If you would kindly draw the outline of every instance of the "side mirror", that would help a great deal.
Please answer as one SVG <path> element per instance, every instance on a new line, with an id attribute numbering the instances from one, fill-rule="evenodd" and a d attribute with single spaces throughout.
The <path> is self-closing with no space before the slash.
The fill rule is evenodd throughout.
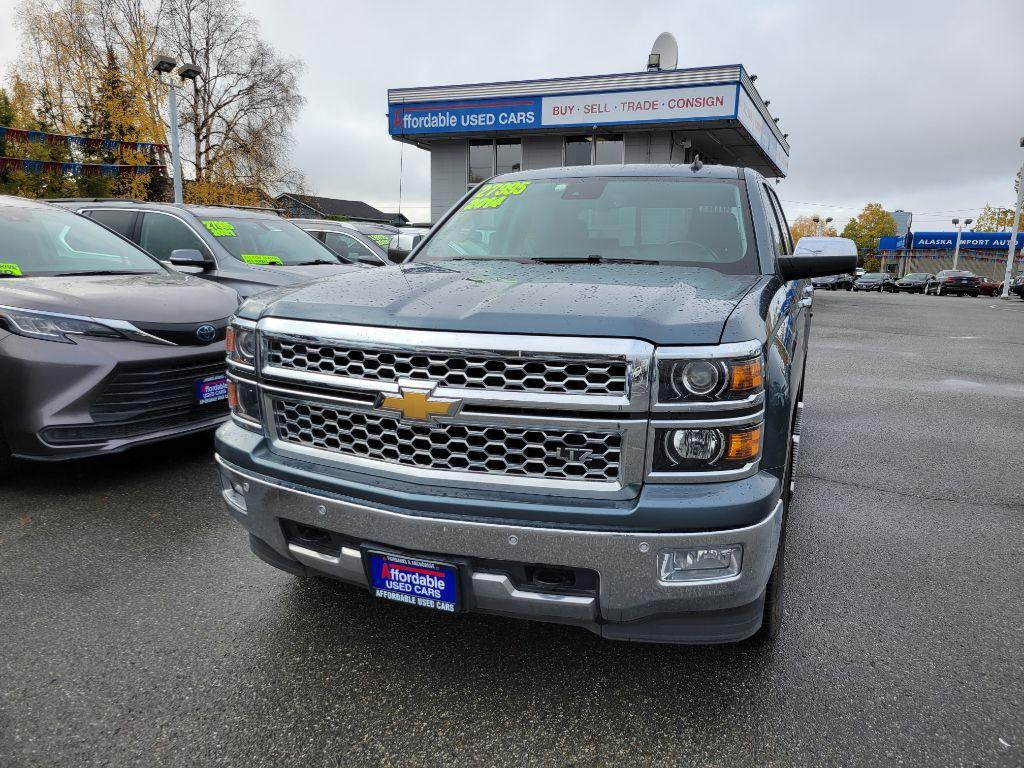
<path id="1" fill-rule="evenodd" d="M 175 266 L 188 267 L 195 267 L 205 270 L 212 266 L 205 256 L 197 249 L 186 248 L 172 250 L 170 256 L 170 263 Z"/>
<path id="2" fill-rule="evenodd" d="M 792 255 L 778 257 L 778 274 L 785 281 L 821 276 L 833 275 L 853 271 L 857 265 L 857 249 L 853 240 L 839 237 L 804 237 L 799 240 Z"/>
<path id="3" fill-rule="evenodd" d="M 423 239 L 423 235 L 419 234 L 413 235 L 400 233 L 392 236 L 389 242 L 387 253 L 388 258 L 392 263 L 399 264 L 403 263 L 409 255 Z"/>

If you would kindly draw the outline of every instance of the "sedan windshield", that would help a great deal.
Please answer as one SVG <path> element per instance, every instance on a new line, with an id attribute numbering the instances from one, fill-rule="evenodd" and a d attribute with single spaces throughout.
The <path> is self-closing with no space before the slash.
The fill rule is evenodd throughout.
<path id="1" fill-rule="evenodd" d="M 759 271 L 743 186 L 737 181 L 660 178 L 584 177 L 495 182 L 481 185 L 431 237 L 416 258 L 430 260 L 514 260 L 548 262 L 639 262 L 704 267 L 731 274 L 755 274 Z"/>
<path id="2" fill-rule="evenodd" d="M 860 280 L 880 280 L 885 279 L 886 275 L 882 273 L 867 273 L 861 276 Z"/>
<path id="3" fill-rule="evenodd" d="M 59 275 L 160 273 L 166 271 L 156 261 L 142 251 L 93 221 L 72 212 L 48 207 L 25 207 L 0 205 L 0 278 Z"/>
<path id="4" fill-rule="evenodd" d="M 930 276 L 926 273 L 909 273 L 902 278 L 905 280 L 925 280 Z"/>
<path id="5" fill-rule="evenodd" d="M 319 264 L 340 264 L 336 255 L 307 233 L 289 222 L 274 218 L 229 218 L 202 221 L 204 225 L 235 258 L 253 265 L 282 265 L 289 266 Z"/>

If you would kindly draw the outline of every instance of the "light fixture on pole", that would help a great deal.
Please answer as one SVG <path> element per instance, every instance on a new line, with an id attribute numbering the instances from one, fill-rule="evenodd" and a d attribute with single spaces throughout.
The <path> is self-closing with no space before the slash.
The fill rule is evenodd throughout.
<path id="1" fill-rule="evenodd" d="M 962 229 L 963 226 L 969 226 L 973 221 L 973 219 L 965 219 L 963 225 L 960 224 L 959 218 L 955 218 L 951 221 L 957 228 L 957 234 L 954 251 L 953 269 L 956 270 L 958 266 L 958 257 L 959 253 Z"/>
<path id="2" fill-rule="evenodd" d="M 821 220 L 819 215 L 815 214 L 812 218 L 812 220 L 815 226 L 815 232 L 816 236 L 821 236 Z"/>
<path id="3" fill-rule="evenodd" d="M 1007 261 L 1005 269 L 1001 298 L 1009 299 L 1009 288 L 1013 273 L 1014 257 L 1022 207 L 1024 203 L 1024 164 L 1022 164 L 1018 177 L 1018 195 L 1014 210 L 1013 223 L 1009 239 Z M 1020 147 L 1024 149 L 1024 136 L 1020 140 Z"/>
<path id="4" fill-rule="evenodd" d="M 833 221 L 833 217 L 829 217 L 825 219 L 823 229 L 823 234 L 827 229 L 827 225 L 831 223 Z"/>
<path id="5" fill-rule="evenodd" d="M 168 115 L 170 131 L 170 147 L 172 159 L 173 186 L 174 204 L 183 205 L 183 192 L 177 105 L 177 90 L 178 86 L 173 77 L 169 77 L 168 88 Z M 171 75 L 178 66 L 178 61 L 174 58 L 164 54 L 156 56 L 153 63 L 153 70 L 160 77 L 164 75 Z M 199 67 L 191 63 L 186 63 L 177 69 L 178 76 L 183 80 L 188 79 L 194 81 L 203 74 Z"/>

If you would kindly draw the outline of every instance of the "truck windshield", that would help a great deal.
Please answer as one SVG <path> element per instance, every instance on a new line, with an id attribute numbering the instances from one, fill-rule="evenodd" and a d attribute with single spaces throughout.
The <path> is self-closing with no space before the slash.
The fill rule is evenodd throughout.
<path id="1" fill-rule="evenodd" d="M 290 266 L 323 263 L 336 264 L 340 263 L 336 255 L 317 240 L 290 222 L 274 218 L 225 218 L 216 220 L 204 220 L 203 224 L 234 257 L 252 265 L 279 265 Z"/>
<path id="2" fill-rule="evenodd" d="M 492 259 L 551 261 L 634 261 L 704 267 L 731 274 L 759 274 L 759 270 L 744 190 L 739 181 L 648 177 L 585 177 L 492 182 L 479 187 L 432 236 L 417 256 L 417 260 Z"/>

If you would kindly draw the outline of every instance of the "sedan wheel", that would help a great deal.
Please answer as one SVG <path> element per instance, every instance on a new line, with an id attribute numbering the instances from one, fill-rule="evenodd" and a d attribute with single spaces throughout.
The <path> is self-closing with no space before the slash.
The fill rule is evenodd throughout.
<path id="1" fill-rule="evenodd" d="M 937 286 L 936 291 L 936 295 L 938 296 L 942 296 L 943 294 L 943 287 L 941 284 Z"/>

